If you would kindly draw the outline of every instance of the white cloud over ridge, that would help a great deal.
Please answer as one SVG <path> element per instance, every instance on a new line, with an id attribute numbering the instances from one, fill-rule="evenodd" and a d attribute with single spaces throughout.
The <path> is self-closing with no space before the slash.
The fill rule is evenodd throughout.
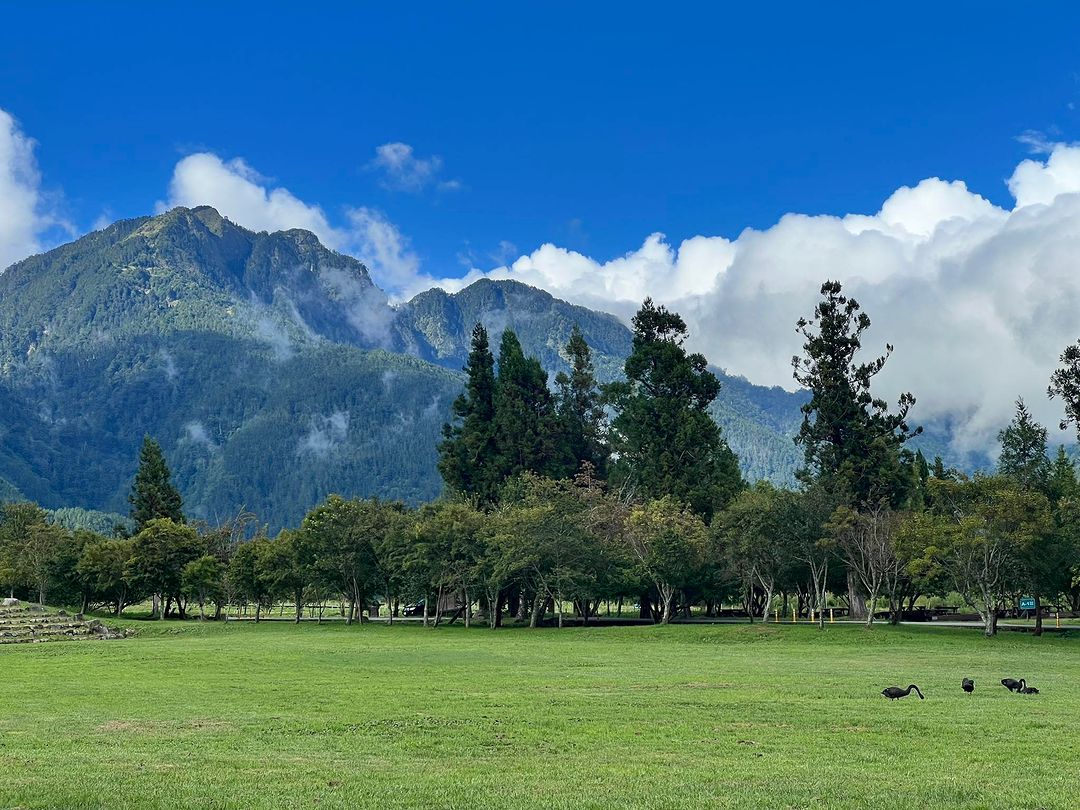
<path id="1" fill-rule="evenodd" d="M 305 202 L 283 187 L 276 187 L 240 158 L 227 161 L 212 153 L 197 153 L 185 157 L 177 163 L 170 181 L 168 199 L 157 204 L 157 211 L 162 212 L 176 206 L 192 207 L 210 205 L 234 222 L 251 230 L 277 231 L 296 228 L 312 231 L 328 248 L 355 256 L 367 265 L 376 283 L 393 298 L 405 297 L 434 285 L 434 279 L 421 273 L 419 259 L 411 248 L 408 240 L 380 211 L 364 207 L 346 210 L 344 225 L 335 226 L 319 205 Z"/>
<path id="2" fill-rule="evenodd" d="M 746 230 L 736 239 L 695 236 L 674 247 L 660 233 L 650 235 L 638 249 L 605 263 L 549 243 L 503 267 L 442 282 L 456 290 L 480 277 L 511 278 L 543 288 L 561 298 L 629 317 L 647 294 L 677 310 L 689 321 L 692 345 L 717 364 L 756 383 L 793 388 L 790 360 L 801 348 L 794 321 L 812 312 L 823 280 L 839 279 L 874 321 L 865 343 L 867 356 L 892 342 L 897 348 L 882 375 L 877 390 L 893 399 L 907 389 L 918 397 L 915 420 L 950 419 L 956 427 L 956 449 L 994 449 L 997 431 L 1009 420 L 1015 398 L 1022 394 L 1045 425 L 1056 425 L 1062 409 L 1045 395 L 1048 379 L 1062 349 L 1080 336 L 1080 146 L 1057 144 L 1045 159 L 1020 162 L 1007 184 L 1017 203 L 1011 210 L 999 208 L 958 182 L 931 178 L 892 193 L 876 214 L 839 217 L 787 214 L 768 230 Z"/>
<path id="3" fill-rule="evenodd" d="M 44 249 L 42 238 L 49 229 L 57 228 L 66 233 L 71 233 L 71 227 L 51 210 L 48 199 L 41 189 L 41 180 L 34 154 L 36 142 L 24 133 L 12 115 L 0 108 L 0 273 L 15 262 Z"/>

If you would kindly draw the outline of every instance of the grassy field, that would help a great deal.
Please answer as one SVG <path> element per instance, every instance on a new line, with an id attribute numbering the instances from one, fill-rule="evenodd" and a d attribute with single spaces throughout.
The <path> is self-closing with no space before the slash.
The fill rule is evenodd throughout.
<path id="1" fill-rule="evenodd" d="M 821 633 L 810 627 L 691 626 L 553 630 L 424 629 L 418 626 L 164 625 L 143 622 L 133 640 L 0 647 L 0 806 L 33 808 L 582 807 L 874 807 L 1076 808 L 1080 797 L 1080 640 L 1009 633 L 989 642 L 970 630 L 836 626 Z M 878 693 L 884 686 L 915 681 L 928 696 L 891 703 Z M 1015 696 L 997 684 L 1003 676 L 1025 677 L 1043 691 L 1039 696 Z M 965 674 L 979 685 L 971 697 L 958 688 Z"/>

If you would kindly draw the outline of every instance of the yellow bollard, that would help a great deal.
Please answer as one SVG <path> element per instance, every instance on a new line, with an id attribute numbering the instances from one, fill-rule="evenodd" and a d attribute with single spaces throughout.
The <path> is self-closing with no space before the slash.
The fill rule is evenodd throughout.
<path id="1" fill-rule="evenodd" d="M 1060 628 L 1061 627 L 1060 618 L 1060 613 L 1056 611 L 1055 616 L 1056 624 L 1056 628 Z"/>
<path id="2" fill-rule="evenodd" d="M 816 621 L 815 610 L 816 609 L 812 608 L 810 610 L 810 622 L 813 623 Z"/>
<path id="3" fill-rule="evenodd" d="M 778 609 L 774 609 L 774 619 L 775 623 L 779 623 L 779 613 Z"/>
<path id="4" fill-rule="evenodd" d="M 834 610 L 831 606 L 829 610 L 830 616 L 829 621 L 830 623 L 834 623 Z"/>
<path id="5" fill-rule="evenodd" d="M 792 610 L 792 623 L 797 623 L 797 617 L 796 610 L 794 607 Z"/>

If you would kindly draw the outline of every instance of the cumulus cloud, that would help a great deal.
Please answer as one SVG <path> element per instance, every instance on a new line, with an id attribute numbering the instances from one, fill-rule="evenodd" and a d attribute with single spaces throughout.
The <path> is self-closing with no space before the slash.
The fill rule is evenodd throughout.
<path id="1" fill-rule="evenodd" d="M 157 204 L 158 212 L 177 206 L 193 207 L 208 204 L 239 225 L 257 231 L 276 231 L 298 228 L 312 231 L 330 248 L 340 250 L 348 247 L 349 233 L 333 227 L 319 206 L 303 202 L 284 187 L 271 188 L 270 182 L 239 158 L 226 161 L 212 153 L 196 153 L 183 158 L 176 166 L 170 183 L 168 200 Z"/>
<path id="2" fill-rule="evenodd" d="M 1017 203 L 1010 209 L 999 208 L 961 183 L 932 178 L 894 192 L 876 213 L 841 217 L 788 214 L 767 230 L 747 229 L 736 240 L 698 235 L 675 246 L 659 234 L 649 235 L 640 248 L 607 262 L 550 244 L 486 273 L 474 269 L 464 278 L 444 281 L 453 290 L 483 276 L 515 279 L 543 288 L 560 297 L 629 317 L 647 294 L 681 312 L 690 324 L 693 345 L 718 365 L 758 383 L 792 388 L 790 358 L 802 349 L 793 323 L 813 311 L 821 281 L 838 278 L 874 320 L 866 343 L 868 356 L 890 341 L 897 348 L 879 382 L 878 392 L 891 398 L 908 389 L 918 396 L 917 421 L 951 420 L 958 450 L 994 448 L 997 432 L 1009 419 L 1015 397 L 1022 394 L 1045 425 L 1057 424 L 1060 405 L 1046 400 L 1045 388 L 1060 351 L 1080 335 L 1080 146 L 1054 144 L 1045 160 L 1023 160 L 1007 183 Z"/>
<path id="3" fill-rule="evenodd" d="M 357 257 L 367 265 L 376 283 L 392 297 L 399 298 L 433 286 L 435 279 L 420 272 L 420 260 L 403 234 L 383 213 L 368 207 L 351 208 L 343 212 L 344 222 L 336 226 L 319 205 L 303 201 L 286 188 L 273 186 L 272 182 L 239 158 L 225 160 L 211 153 L 200 153 L 186 156 L 176 165 L 169 187 L 168 199 L 157 203 L 159 213 L 176 206 L 210 205 L 234 222 L 248 229 L 274 231 L 298 228 L 313 232 L 328 248 Z"/>
<path id="4" fill-rule="evenodd" d="M 13 263 L 44 249 L 43 240 L 51 229 L 57 229 L 66 234 L 72 233 L 72 227 L 53 211 L 48 196 L 42 191 L 41 180 L 34 154 L 36 142 L 25 134 L 11 114 L 0 108 L 0 273 Z"/>
<path id="5" fill-rule="evenodd" d="M 374 159 L 367 165 L 369 169 L 379 172 L 381 176 L 380 184 L 390 190 L 418 193 L 433 185 L 440 191 L 453 191 L 463 188 L 459 180 L 440 180 L 439 175 L 442 168 L 442 159 L 436 155 L 426 158 L 417 157 L 411 145 L 400 142 L 391 142 L 376 147 Z"/>
<path id="6" fill-rule="evenodd" d="M 362 207 L 348 210 L 347 214 L 353 241 L 352 252 L 368 265 L 381 287 L 395 298 L 407 297 L 435 285 L 435 279 L 420 271 L 420 259 L 412 249 L 409 241 L 393 223 L 382 213 L 372 208 Z"/>

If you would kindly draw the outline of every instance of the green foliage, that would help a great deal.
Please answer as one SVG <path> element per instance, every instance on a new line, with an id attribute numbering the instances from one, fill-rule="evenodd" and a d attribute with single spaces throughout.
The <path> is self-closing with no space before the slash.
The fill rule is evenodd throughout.
<path id="1" fill-rule="evenodd" d="M 889 414 L 887 403 L 871 394 L 871 381 L 882 369 L 892 351 L 892 345 L 887 345 L 885 354 L 867 363 L 856 362 L 863 333 L 870 327 L 870 320 L 855 300 L 842 295 L 840 283 L 829 281 L 821 286 L 822 297 L 811 319 L 799 319 L 797 326 L 804 338 L 803 355 L 793 357 L 794 379 L 811 392 L 811 399 L 802 406 L 803 420 L 796 442 L 804 448 L 805 460 L 804 479 L 812 476 L 841 477 L 849 489 L 856 504 L 875 503 L 885 496 L 897 507 L 906 499 L 905 478 L 900 465 L 899 448 L 908 438 L 921 432 L 921 428 L 910 431 L 905 418 L 916 400 L 909 392 L 900 396 L 896 414 Z"/>
<path id="2" fill-rule="evenodd" d="M 182 570 L 181 579 L 182 588 L 185 594 L 194 598 L 199 606 L 199 620 L 205 619 L 205 605 L 207 601 L 220 599 L 224 591 L 225 568 L 219 559 L 212 555 L 204 555 L 186 564 Z"/>
<path id="3" fill-rule="evenodd" d="M 110 539 L 99 537 L 87 543 L 76 566 L 75 571 L 91 602 L 101 602 L 111 605 L 114 615 L 120 616 L 127 604 L 139 600 L 143 594 L 134 587 L 131 576 L 131 562 L 135 549 L 135 541 L 131 539 Z"/>
<path id="4" fill-rule="evenodd" d="M 707 410 L 721 389 L 718 379 L 707 369 L 704 356 L 687 353 L 682 345 L 688 333 L 682 318 L 647 299 L 633 320 L 634 332 L 633 350 L 625 365 L 626 381 L 606 385 L 606 397 L 617 413 L 612 421 L 611 441 L 616 460 L 610 473 L 614 484 L 645 497 L 659 498 L 669 495 L 685 503 L 708 520 L 743 487 L 737 461 Z"/>
<path id="5" fill-rule="evenodd" d="M 496 451 L 494 466 L 497 471 L 497 484 L 527 471 L 543 475 L 558 475 L 568 466 L 559 448 L 560 435 L 551 393 L 547 386 L 547 374 L 536 359 L 526 357 L 515 334 L 507 328 L 501 337 L 492 423 Z"/>
<path id="6" fill-rule="evenodd" d="M 560 371 L 556 374 L 555 381 L 558 392 L 557 410 L 562 453 L 566 457 L 569 475 L 576 474 L 585 463 L 602 479 L 606 477 L 610 452 L 606 444 L 605 417 L 594 369 L 591 350 L 580 329 L 575 325 L 567 344 L 566 350 L 571 368 L 569 373 Z"/>
<path id="7" fill-rule="evenodd" d="M 1016 402 L 1016 410 L 1013 420 L 998 436 L 1001 446 L 998 464 L 998 473 L 1012 480 L 1021 488 L 1042 492 L 1047 492 L 1050 473 L 1050 462 L 1047 456 L 1047 430 L 1033 419 L 1021 397 Z"/>
<path id="8" fill-rule="evenodd" d="M 450 491 L 480 498 L 484 503 L 493 501 L 499 482 L 495 460 L 498 453 L 494 428 L 496 386 L 493 355 L 490 350 L 487 331 L 478 322 L 473 328 L 471 349 L 464 369 L 467 380 L 464 392 L 458 396 L 453 405 L 454 422 L 445 424 L 443 428 L 444 441 L 439 445 L 439 469 Z"/>
<path id="9" fill-rule="evenodd" d="M 176 522 L 168 518 L 155 518 L 147 522 L 142 530 L 134 536 L 131 556 L 129 560 L 126 575 L 135 588 L 145 593 L 156 594 L 161 601 L 159 617 L 165 618 L 169 611 L 169 602 L 175 601 L 180 617 L 184 616 L 182 579 L 183 571 L 188 563 L 202 556 L 204 549 L 194 528 Z"/>
<path id="10" fill-rule="evenodd" d="M 129 498 L 131 505 L 131 517 L 137 532 L 141 532 L 153 519 L 167 519 L 179 524 L 184 522 L 181 497 L 171 480 L 171 474 L 159 444 L 150 437 L 145 436 L 139 459 L 139 467 L 134 480 Z"/>
<path id="11" fill-rule="evenodd" d="M 700 517 L 671 497 L 666 496 L 660 499 L 651 500 L 630 510 L 626 527 L 626 542 L 643 573 L 657 588 L 662 609 L 661 623 L 669 623 L 674 616 L 674 599 L 677 591 L 692 584 L 704 564 L 707 547 L 707 530 Z"/>

